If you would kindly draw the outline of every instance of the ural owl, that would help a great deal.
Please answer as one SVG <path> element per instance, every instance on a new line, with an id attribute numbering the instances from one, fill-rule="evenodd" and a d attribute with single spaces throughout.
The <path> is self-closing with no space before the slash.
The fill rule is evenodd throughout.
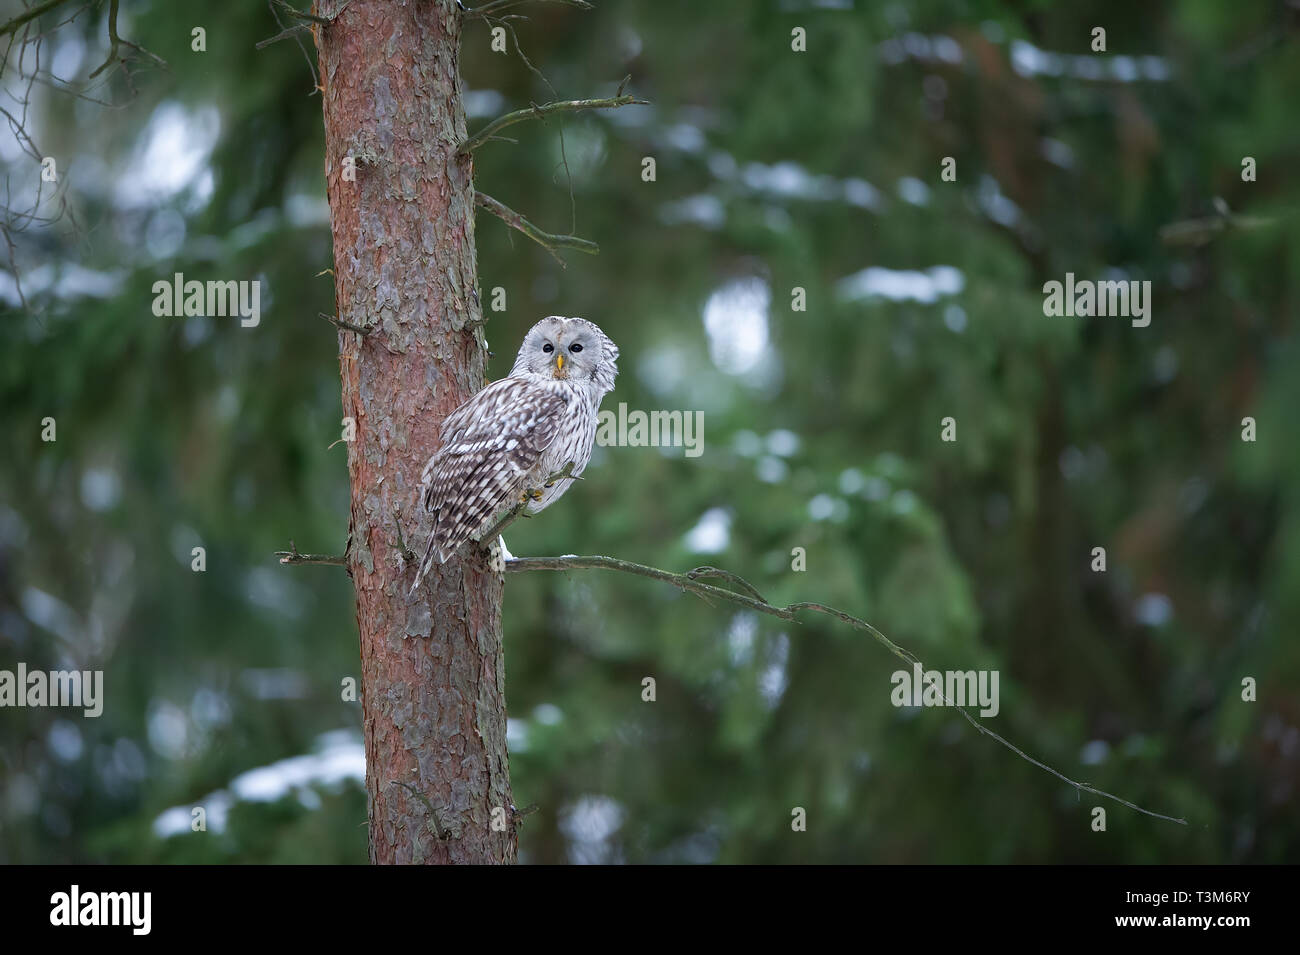
<path id="1" fill-rule="evenodd" d="M 600 401 L 614 386 L 618 348 L 594 323 L 578 318 L 551 316 L 540 321 L 527 332 L 509 376 L 486 386 L 448 416 L 441 425 L 440 446 L 422 470 L 420 501 L 432 531 L 411 590 L 412 594 L 432 564 L 443 562 L 499 513 L 526 500 L 528 513 L 539 513 L 566 492 L 572 480 L 565 477 L 547 485 L 546 480 L 572 463 L 571 473 L 575 479 L 588 463 L 595 437 Z"/>

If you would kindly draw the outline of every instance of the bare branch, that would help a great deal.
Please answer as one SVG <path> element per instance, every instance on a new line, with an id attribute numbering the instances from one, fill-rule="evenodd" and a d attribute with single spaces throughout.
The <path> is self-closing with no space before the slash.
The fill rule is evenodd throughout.
<path id="1" fill-rule="evenodd" d="M 594 242 L 571 235 L 557 235 L 544 232 L 521 215 L 490 196 L 476 190 L 475 195 L 476 204 L 496 215 L 509 225 L 544 247 L 563 266 L 563 261 L 557 253 L 556 249 L 568 249 L 597 255 L 600 247 Z"/>
<path id="2" fill-rule="evenodd" d="M 311 92 L 307 95 L 316 95 L 321 92 L 322 86 L 312 57 L 308 52 L 301 35 L 295 34 L 293 38 L 304 58 L 311 76 Z M 295 16 L 301 16 L 301 12 L 283 0 L 267 0 L 269 10 L 277 25 L 282 31 L 288 28 L 277 5 Z M 309 14 L 305 18 L 314 22 L 315 14 Z M 328 24 L 329 20 L 325 18 L 324 23 Z"/>
<path id="3" fill-rule="evenodd" d="M 485 22 L 497 24 L 509 32 L 515 46 L 516 52 L 527 68 L 551 91 L 552 95 L 558 95 L 554 87 L 542 72 L 529 59 L 523 50 L 513 25 L 510 21 L 517 20 L 524 20 L 528 18 L 521 15 L 508 14 L 498 17 L 484 16 Z"/>
<path id="4" fill-rule="evenodd" d="M 318 313 L 319 317 L 339 328 L 365 336 L 369 335 L 374 330 L 373 327 L 363 327 L 339 319 L 335 316 L 331 316 L 324 313 Z"/>
<path id="5" fill-rule="evenodd" d="M 343 555 L 301 554 L 291 539 L 289 551 L 281 552 L 276 552 L 275 556 L 280 557 L 280 563 L 285 565 L 294 564 L 319 564 L 343 566 L 347 566 L 347 558 Z"/>
<path id="6" fill-rule="evenodd" d="M 714 568 L 699 568 L 687 574 L 678 574 L 608 556 L 569 556 L 565 557 L 515 558 L 505 560 L 505 571 L 515 573 L 539 570 L 560 571 L 587 569 L 614 570 L 661 581 L 706 598 L 716 598 L 785 620 L 797 622 L 796 614 L 807 611 L 826 614 L 869 634 L 893 655 L 913 666 L 923 665 L 916 656 L 894 643 L 870 623 L 839 610 L 818 603 L 804 602 L 778 607 L 757 596 L 738 593 L 700 582 L 699 577 L 720 577 L 743 586 L 755 595 L 757 591 L 736 575 Z M 1123 798 L 1069 778 L 1046 764 L 1032 757 L 997 733 L 989 729 L 965 708 L 957 706 L 940 691 L 945 703 L 951 706 L 979 732 L 990 737 L 1025 760 L 1069 785 L 1079 792 L 1086 792 L 1112 800 L 1145 815 L 1187 826 L 1187 820 L 1147 810 Z"/>
<path id="7" fill-rule="evenodd" d="M 32 7 L 0 26 L 0 37 L 13 33 L 26 24 L 62 4 L 65 0 L 45 0 L 47 1 Z"/>
<path id="8" fill-rule="evenodd" d="M 759 591 L 742 578 L 730 572 L 711 566 L 702 566 L 689 571 L 686 576 L 691 579 L 719 578 L 727 580 L 744 590 L 751 596 L 766 603 L 765 599 Z"/>
<path id="9" fill-rule="evenodd" d="M 347 0 L 332 14 L 324 16 L 302 11 L 283 0 L 269 0 L 272 5 L 281 9 L 288 15 L 301 20 L 307 21 L 286 29 L 280 33 L 255 44 L 255 48 L 259 50 L 285 39 L 297 38 L 311 30 L 314 24 L 325 26 L 332 24 L 348 6 L 351 0 Z M 281 22 L 277 15 L 277 24 Z"/>
<path id="10" fill-rule="evenodd" d="M 648 101 L 638 99 L 629 94 L 622 94 L 620 89 L 620 95 L 608 98 L 551 102 L 546 104 L 533 106 L 506 114 L 490 122 L 475 134 L 467 138 L 459 147 L 459 152 L 468 153 L 492 138 L 501 130 L 509 126 L 530 119 L 541 119 L 553 113 L 581 111 L 595 109 L 610 109 L 630 105 L 649 105 Z"/>
<path id="11" fill-rule="evenodd" d="M 166 61 L 140 46 L 130 41 L 124 39 L 117 33 L 117 20 L 119 4 L 119 0 L 110 0 L 110 5 L 108 17 L 108 31 L 110 43 L 110 49 L 108 57 L 104 63 L 90 74 L 88 79 L 93 79 L 110 66 L 117 62 L 125 63 L 127 58 L 118 56 L 119 47 L 124 46 L 151 59 L 159 66 L 167 68 Z"/>
<path id="12" fill-rule="evenodd" d="M 320 16 L 309 12 L 300 10 L 284 0 L 272 0 L 270 1 L 290 16 L 298 19 L 324 25 L 328 25 L 333 21 L 333 17 Z"/>
<path id="13" fill-rule="evenodd" d="M 1159 230 L 1160 239 L 1167 245 L 1186 245 L 1201 246 L 1220 235 L 1233 231 L 1248 231 L 1275 226 L 1277 219 L 1234 214 L 1222 198 L 1216 197 L 1213 202 L 1214 214 L 1210 216 L 1179 221 L 1167 224 Z"/>
<path id="14" fill-rule="evenodd" d="M 428 828 L 440 840 L 444 841 L 456 835 L 454 830 L 442 827 L 437 811 L 429 799 L 422 793 L 410 784 L 397 780 L 392 780 L 389 784 L 402 786 L 412 793 L 425 807 L 429 815 Z"/>
<path id="15" fill-rule="evenodd" d="M 311 24 L 307 23 L 300 23 L 285 30 L 280 33 L 269 38 L 256 43 L 255 48 L 259 50 L 280 41 L 298 36 L 311 30 Z"/>
<path id="16" fill-rule="evenodd" d="M 467 8 L 461 5 L 465 16 L 469 18 L 487 16 L 524 3 L 531 0 L 489 0 L 491 1 L 475 8 Z M 549 0 L 549 2 L 561 3 L 585 10 L 593 10 L 593 5 L 585 0 Z"/>

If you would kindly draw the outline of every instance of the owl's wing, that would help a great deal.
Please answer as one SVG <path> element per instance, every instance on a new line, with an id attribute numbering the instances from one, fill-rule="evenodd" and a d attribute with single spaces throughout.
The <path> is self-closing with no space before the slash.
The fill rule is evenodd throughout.
<path id="1" fill-rule="evenodd" d="M 421 481 L 421 504 L 433 516 L 431 537 L 415 582 L 416 587 L 431 563 L 444 561 L 492 516 L 512 503 L 523 488 L 525 477 L 557 436 L 568 400 L 560 394 L 536 387 L 520 378 L 505 378 L 488 385 L 446 418 L 441 429 L 441 446 L 426 464 Z"/>

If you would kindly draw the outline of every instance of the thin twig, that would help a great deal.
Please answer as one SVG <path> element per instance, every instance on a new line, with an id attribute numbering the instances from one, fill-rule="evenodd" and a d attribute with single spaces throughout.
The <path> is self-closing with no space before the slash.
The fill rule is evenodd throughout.
<path id="1" fill-rule="evenodd" d="M 1169 245 L 1203 245 L 1220 235 L 1233 231 L 1251 231 L 1276 225 L 1276 220 L 1272 218 L 1230 214 L 1225 211 L 1216 215 L 1173 222 L 1161 227 L 1159 231 L 1160 240 Z"/>
<path id="2" fill-rule="evenodd" d="M 334 21 L 332 17 L 320 16 L 309 12 L 300 10 L 284 0 L 272 0 L 273 3 L 289 15 L 300 20 L 304 20 L 323 25 L 328 25 Z"/>
<path id="3" fill-rule="evenodd" d="M 530 222 L 521 215 L 485 193 L 475 191 L 475 203 L 496 215 L 508 224 L 542 246 L 563 266 L 563 261 L 557 253 L 556 249 L 567 249 L 598 255 L 599 247 L 595 242 L 571 235 L 556 235 L 545 232 Z"/>
<path id="4" fill-rule="evenodd" d="M 312 82 L 311 91 L 308 95 L 316 95 L 324 90 L 312 58 L 303 42 L 301 35 L 294 36 L 295 43 L 299 48 L 308 67 Z M 277 4 L 294 13 L 300 12 L 282 0 L 268 0 L 268 9 L 280 30 L 287 29 L 287 25 L 276 7 Z M 331 21 L 327 19 L 323 22 L 327 25 Z"/>
<path id="5" fill-rule="evenodd" d="M 648 101 L 638 99 L 631 95 L 621 93 L 617 96 L 608 98 L 552 102 L 540 105 L 536 105 L 506 114 L 490 122 L 476 133 L 465 140 L 459 147 L 459 153 L 469 153 L 504 128 L 531 119 L 541 119 L 554 113 L 617 108 L 628 105 L 649 105 Z"/>
<path id="6" fill-rule="evenodd" d="M 27 23 L 62 4 L 65 0 L 46 0 L 46 2 L 32 7 L 0 26 L 0 37 L 13 33 Z"/>
<path id="7" fill-rule="evenodd" d="M 163 59 L 134 43 L 124 39 L 118 34 L 117 23 L 119 0 L 110 0 L 110 6 L 108 16 L 108 32 L 110 44 L 110 49 L 108 57 L 104 63 L 90 74 L 88 79 L 93 79 L 115 62 L 119 61 L 118 52 L 119 46 L 124 46 L 151 58 L 159 65 L 166 68 L 168 64 Z M 123 56 L 120 62 L 127 62 Z"/>
<path id="8" fill-rule="evenodd" d="M 468 8 L 461 5 L 464 16 L 468 18 L 480 17 L 531 1 L 529 0 L 489 0 L 491 1 L 475 8 Z M 549 1 L 577 7 L 584 10 L 593 9 L 592 4 L 584 0 L 549 0 Z"/>
<path id="9" fill-rule="evenodd" d="M 662 581 L 704 597 L 718 598 L 788 621 L 796 621 L 796 613 L 808 611 L 826 614 L 869 634 L 892 654 L 913 666 L 922 665 L 917 657 L 891 640 L 869 623 L 844 612 L 819 603 L 801 602 L 779 607 L 761 598 L 738 593 L 698 581 L 697 576 L 721 576 L 733 582 L 744 582 L 741 578 L 716 568 L 699 568 L 688 574 L 678 574 L 608 556 L 570 556 L 564 557 L 514 558 L 505 561 L 505 571 L 517 573 L 538 570 L 561 571 L 580 569 L 600 569 L 613 570 Z M 1080 792 L 1086 792 L 1112 800 L 1145 815 L 1187 826 L 1186 820 L 1145 809 L 1123 798 L 1069 778 L 1046 764 L 1032 757 L 997 733 L 991 730 L 963 707 L 954 707 L 979 733 L 990 737 L 1025 760 L 1056 777 Z M 940 691 L 946 704 L 953 706 L 953 702 Z M 712 571 L 708 574 L 699 574 L 701 570 Z M 758 592 L 745 584 L 753 594 Z"/>
<path id="10" fill-rule="evenodd" d="M 741 577 L 728 571 L 710 566 L 701 566 L 690 571 L 685 575 L 691 579 L 719 578 L 727 580 L 746 591 L 755 599 L 767 602 L 760 592 Z"/>
<path id="11" fill-rule="evenodd" d="M 364 327 L 353 324 L 323 313 L 318 313 L 319 317 L 342 329 L 354 332 L 363 336 L 369 335 L 374 330 L 373 327 Z"/>
<path id="12" fill-rule="evenodd" d="M 486 23 L 499 25 L 508 31 L 514 43 L 517 54 L 528 69 L 551 91 L 552 95 L 558 95 L 554 87 L 546 77 L 544 73 L 534 65 L 524 52 L 513 25 L 510 21 L 518 19 L 527 20 L 528 18 L 522 15 L 508 14 L 496 18 L 488 16 L 483 17 Z"/>
<path id="13" fill-rule="evenodd" d="M 284 565 L 295 564 L 316 564 L 346 566 L 347 560 L 346 555 L 301 554 L 297 549 L 295 544 L 291 539 L 289 551 L 276 552 L 275 556 L 280 557 L 280 563 Z"/>
<path id="14" fill-rule="evenodd" d="M 311 23 L 300 23 L 283 31 L 276 35 L 256 43 L 255 48 L 260 50 L 279 41 L 291 38 L 310 31 L 311 27 Z"/>
<path id="15" fill-rule="evenodd" d="M 409 790 L 426 808 L 430 816 L 428 824 L 431 830 L 440 841 L 445 841 L 457 834 L 452 830 L 443 828 L 435 808 L 427 797 L 412 785 L 399 780 L 392 780 L 389 785 L 399 785 Z"/>

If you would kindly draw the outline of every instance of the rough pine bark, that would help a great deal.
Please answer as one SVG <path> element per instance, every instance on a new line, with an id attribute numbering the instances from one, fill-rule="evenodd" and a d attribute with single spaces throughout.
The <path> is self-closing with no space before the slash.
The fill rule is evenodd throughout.
<path id="1" fill-rule="evenodd" d="M 355 585 L 360 639 L 371 861 L 377 863 L 513 863 L 516 849 L 507 761 L 501 610 L 503 581 L 483 557 L 456 559 L 431 571 L 413 602 L 407 598 L 414 568 L 399 568 L 397 511 L 414 548 L 424 532 L 415 519 L 415 490 L 444 416 L 484 385 L 487 355 L 477 300 L 472 165 L 455 150 L 466 135 L 458 68 L 461 23 L 454 0 L 352 0 L 331 24 L 314 27 L 320 61 L 336 296 L 340 320 L 373 330 L 367 335 L 339 331 L 343 415 L 355 421 L 355 439 L 346 444 L 352 497 L 348 569 Z M 317 0 L 317 14 L 331 16 L 342 0 Z M 348 157 L 355 162 L 355 181 L 350 181 Z"/>

